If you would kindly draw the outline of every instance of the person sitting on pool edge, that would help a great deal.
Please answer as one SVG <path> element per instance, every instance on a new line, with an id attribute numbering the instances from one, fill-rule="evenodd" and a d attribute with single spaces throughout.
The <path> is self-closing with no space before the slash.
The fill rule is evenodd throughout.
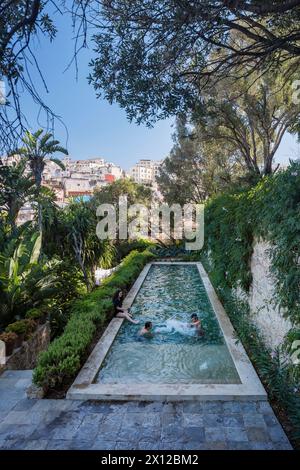
<path id="1" fill-rule="evenodd" d="M 204 332 L 202 328 L 201 321 L 195 313 L 191 315 L 191 322 L 190 326 L 196 329 L 196 331 L 199 336 L 203 336 Z"/>
<path id="2" fill-rule="evenodd" d="M 152 328 L 152 322 L 148 321 L 147 321 L 144 326 L 139 332 L 139 336 L 144 336 L 149 338 L 153 337 Z"/>
<path id="3" fill-rule="evenodd" d="M 124 318 L 128 320 L 130 322 L 134 324 L 138 324 L 139 323 L 137 320 L 133 320 L 133 319 L 129 311 L 123 308 L 122 305 L 124 295 L 122 291 L 123 290 L 118 290 L 115 294 L 113 298 L 113 303 L 116 317 L 120 318 Z"/>

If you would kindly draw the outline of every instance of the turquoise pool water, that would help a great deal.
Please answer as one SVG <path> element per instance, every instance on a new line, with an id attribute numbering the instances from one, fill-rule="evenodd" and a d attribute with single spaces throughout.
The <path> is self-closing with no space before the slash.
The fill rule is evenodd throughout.
<path id="1" fill-rule="evenodd" d="M 137 295 L 131 308 L 134 317 L 140 321 L 140 325 L 134 325 L 128 322 L 124 322 L 97 376 L 96 382 L 109 383 L 240 383 L 239 377 L 228 349 L 225 342 L 196 265 L 152 265 Z M 191 313 L 196 313 L 201 320 L 204 332 L 203 336 L 196 335 L 194 329 L 189 326 Z M 154 327 L 153 338 L 141 338 L 137 335 L 141 327 L 148 320 L 152 321 Z"/>

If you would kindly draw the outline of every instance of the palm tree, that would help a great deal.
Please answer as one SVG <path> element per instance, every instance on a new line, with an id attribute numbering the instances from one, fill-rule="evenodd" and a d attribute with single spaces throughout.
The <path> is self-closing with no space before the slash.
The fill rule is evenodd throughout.
<path id="1" fill-rule="evenodd" d="M 42 182 L 42 174 L 46 164 L 46 159 L 48 159 L 64 170 L 64 166 L 60 159 L 53 157 L 54 153 L 62 153 L 68 156 L 68 151 L 64 148 L 60 146 L 60 142 L 53 139 L 53 134 L 49 133 L 43 134 L 44 130 L 40 129 L 33 134 L 27 130 L 22 140 L 24 145 L 13 153 L 25 156 L 27 159 L 36 185 L 37 193 L 39 196 Z M 38 226 L 40 233 L 42 230 L 42 205 L 38 200 Z"/>

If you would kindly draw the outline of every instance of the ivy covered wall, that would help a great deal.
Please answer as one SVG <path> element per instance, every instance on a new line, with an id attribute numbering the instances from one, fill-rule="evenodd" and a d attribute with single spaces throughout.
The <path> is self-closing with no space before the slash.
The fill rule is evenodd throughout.
<path id="1" fill-rule="evenodd" d="M 262 257 L 269 258 L 267 262 L 273 289 L 272 299 L 267 307 L 271 313 L 278 312 L 283 316 L 282 325 L 286 334 L 283 346 L 289 351 L 295 339 L 300 339 L 300 162 L 293 162 L 286 170 L 262 179 L 256 186 L 248 190 L 242 190 L 216 196 L 207 203 L 205 215 L 205 249 L 206 259 L 209 263 L 210 274 L 218 290 L 230 289 L 231 292 L 240 293 L 237 297 L 247 299 L 250 304 L 250 312 L 254 313 L 255 301 L 254 287 L 267 300 L 270 296 L 270 285 L 266 277 L 257 275 L 253 283 L 253 260 L 261 255 L 261 262 L 266 262 Z M 265 308 L 265 315 L 258 302 L 258 318 L 252 317 L 253 322 L 265 321 L 267 313 Z M 263 248 L 264 253 L 259 251 Z M 273 344 L 277 343 L 274 338 Z"/>

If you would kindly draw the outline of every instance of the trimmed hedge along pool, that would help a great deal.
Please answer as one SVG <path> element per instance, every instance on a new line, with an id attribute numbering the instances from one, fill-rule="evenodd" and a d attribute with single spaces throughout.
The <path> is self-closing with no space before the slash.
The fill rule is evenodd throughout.
<path id="1" fill-rule="evenodd" d="M 207 294 L 198 270 L 195 265 L 173 264 L 152 265 L 131 307 L 134 318 L 140 321 L 140 325 L 134 325 L 128 322 L 124 322 L 94 382 L 103 384 L 156 383 L 241 384 L 240 379 Z M 191 313 L 196 313 L 201 320 L 204 331 L 204 337 L 195 335 L 194 329 L 189 327 Z M 148 319 L 153 322 L 154 328 L 154 338 L 139 338 L 138 331 Z"/>

